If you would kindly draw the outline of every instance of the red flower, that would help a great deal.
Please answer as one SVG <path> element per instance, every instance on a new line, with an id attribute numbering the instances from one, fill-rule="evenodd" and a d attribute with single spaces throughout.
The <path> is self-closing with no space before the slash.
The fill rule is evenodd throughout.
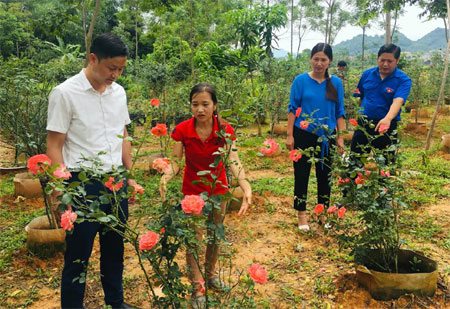
<path id="1" fill-rule="evenodd" d="M 301 121 L 300 124 L 300 128 L 304 130 L 306 130 L 309 125 L 309 122 L 305 120 L 303 121 Z"/>
<path id="2" fill-rule="evenodd" d="M 258 264 L 254 264 L 256 263 L 252 264 L 248 271 L 250 275 L 250 276 L 255 283 L 263 284 L 267 282 L 267 276 L 268 272 L 261 266 Z"/>
<path id="3" fill-rule="evenodd" d="M 385 187 L 383 187 L 383 188 L 385 192 L 386 195 L 388 193 L 388 189 Z"/>
<path id="4" fill-rule="evenodd" d="M 72 176 L 70 172 L 67 170 L 65 165 L 63 164 L 61 164 L 53 173 L 54 176 L 58 178 L 68 179 Z"/>
<path id="5" fill-rule="evenodd" d="M 32 174 L 36 175 L 41 172 L 43 172 L 48 169 L 52 162 L 50 158 L 47 155 L 43 154 L 39 154 L 34 156 L 33 156 L 28 159 L 28 163 L 27 165 L 28 169 Z"/>
<path id="6" fill-rule="evenodd" d="M 204 200 L 198 195 L 186 195 L 182 201 L 181 200 L 181 205 L 184 212 L 188 214 L 190 213 L 199 214 L 201 213 L 203 208 L 205 204 Z"/>
<path id="7" fill-rule="evenodd" d="M 270 156 L 274 154 L 279 146 L 273 139 L 266 139 L 263 144 L 265 146 L 260 148 L 260 152 L 265 155 L 268 156 Z"/>
<path id="8" fill-rule="evenodd" d="M 198 290 L 202 293 L 205 293 L 206 289 L 205 288 L 205 280 L 203 279 L 201 279 L 198 281 L 200 285 L 200 290 Z"/>
<path id="9" fill-rule="evenodd" d="M 300 151 L 296 149 L 290 151 L 290 160 L 296 162 L 302 157 L 302 155 Z"/>
<path id="10" fill-rule="evenodd" d="M 160 231 L 160 234 L 164 234 L 165 233 L 165 229 L 163 226 Z"/>
<path id="11" fill-rule="evenodd" d="M 118 191 L 123 186 L 123 182 L 122 180 L 118 183 L 114 183 L 115 178 L 111 176 L 105 184 L 105 185 L 109 190 L 114 191 Z"/>
<path id="12" fill-rule="evenodd" d="M 368 176 L 372 173 L 368 170 L 366 170 L 365 173 L 366 176 Z"/>
<path id="13" fill-rule="evenodd" d="M 142 236 L 139 242 L 139 250 L 150 250 L 156 245 L 159 240 L 159 234 L 156 233 L 152 231 L 148 231 L 147 233 Z"/>
<path id="14" fill-rule="evenodd" d="M 389 171 L 383 172 L 385 171 L 381 170 L 380 171 L 381 176 L 386 177 L 390 177 L 390 172 Z"/>
<path id="15" fill-rule="evenodd" d="M 339 218 L 343 218 L 346 211 L 346 208 L 344 207 L 340 207 L 342 208 L 339 208 L 338 212 L 338 216 Z"/>
<path id="16" fill-rule="evenodd" d="M 339 175 L 338 178 L 338 184 L 340 184 L 338 185 L 347 183 L 351 180 L 348 178 L 342 179 Z"/>
<path id="17" fill-rule="evenodd" d="M 390 126 L 388 125 L 380 125 L 380 127 L 378 129 L 379 133 L 382 134 L 386 133 L 389 129 Z"/>
<path id="18" fill-rule="evenodd" d="M 331 214 L 337 211 L 338 209 L 336 205 L 334 205 L 332 206 L 327 209 L 327 213 L 330 214 Z"/>
<path id="19" fill-rule="evenodd" d="M 356 120 L 352 118 L 352 119 L 349 120 L 349 121 L 353 126 L 357 126 L 358 124 L 357 120 Z"/>
<path id="20" fill-rule="evenodd" d="M 355 93 L 360 93 L 359 90 L 359 88 L 356 88 L 355 91 Z"/>
<path id="21" fill-rule="evenodd" d="M 168 132 L 167 126 L 164 124 L 160 124 L 162 123 L 158 124 L 150 130 L 153 135 L 160 136 L 166 136 Z"/>
<path id="22" fill-rule="evenodd" d="M 150 103 L 151 105 L 156 107 L 159 106 L 160 102 L 159 99 L 151 99 Z"/>
<path id="23" fill-rule="evenodd" d="M 324 205 L 322 204 L 317 204 L 315 208 L 314 207 L 314 212 L 317 216 L 318 215 L 324 212 Z"/>
<path id="24" fill-rule="evenodd" d="M 358 172 L 358 175 L 356 179 L 355 178 L 355 183 L 358 184 L 363 184 L 365 183 L 364 178 L 362 174 L 363 173 Z"/>
<path id="25" fill-rule="evenodd" d="M 61 227 L 66 230 L 69 231 L 73 229 L 74 227 L 74 222 L 75 222 L 77 218 L 77 214 L 76 213 L 71 211 L 72 210 L 66 210 L 61 216 Z"/>
<path id="26" fill-rule="evenodd" d="M 297 108 L 295 115 L 297 118 L 300 116 L 302 109 L 300 106 L 299 108 Z"/>

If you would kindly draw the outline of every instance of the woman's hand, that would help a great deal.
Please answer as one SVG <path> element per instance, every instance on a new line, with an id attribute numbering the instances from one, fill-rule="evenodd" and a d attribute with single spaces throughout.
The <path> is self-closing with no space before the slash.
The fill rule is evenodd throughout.
<path id="1" fill-rule="evenodd" d="M 344 152 L 344 140 L 343 136 L 339 136 L 337 139 L 337 150 L 340 155 L 342 155 Z"/>
<path id="2" fill-rule="evenodd" d="M 288 135 L 286 139 L 286 146 L 289 151 L 294 149 L 294 139 L 292 135 Z"/>
<path id="3" fill-rule="evenodd" d="M 252 193 L 251 189 L 249 189 L 244 192 L 244 195 L 240 209 L 238 213 L 238 216 L 244 215 L 246 212 L 249 206 L 251 205 Z"/>

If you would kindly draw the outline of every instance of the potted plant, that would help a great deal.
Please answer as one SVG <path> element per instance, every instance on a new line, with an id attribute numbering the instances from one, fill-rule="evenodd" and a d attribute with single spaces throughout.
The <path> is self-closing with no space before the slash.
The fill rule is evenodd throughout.
<path id="1" fill-rule="evenodd" d="M 350 253 L 358 264 L 356 271 L 358 281 L 367 288 L 374 298 L 384 300 L 395 298 L 407 293 L 412 293 L 422 296 L 432 296 L 436 290 L 438 274 L 436 262 L 420 253 L 400 248 L 405 243 L 400 236 L 399 220 L 402 210 L 407 207 L 404 187 L 406 183 L 401 172 L 401 156 L 397 153 L 394 160 L 391 152 L 397 149 L 398 145 L 392 145 L 387 149 L 379 150 L 372 147 L 370 154 L 365 154 L 359 159 L 353 154 L 338 163 L 334 169 L 334 174 L 338 180 L 338 187 L 346 193 L 341 202 L 342 206 L 332 206 L 326 211 L 318 209 L 315 213 L 327 216 L 330 230 L 338 239 L 340 247 L 350 249 Z M 343 216 L 347 208 L 354 208 L 353 216 Z M 365 168 L 369 163 L 376 168 L 369 170 Z M 369 141 L 379 136 L 366 135 Z"/>

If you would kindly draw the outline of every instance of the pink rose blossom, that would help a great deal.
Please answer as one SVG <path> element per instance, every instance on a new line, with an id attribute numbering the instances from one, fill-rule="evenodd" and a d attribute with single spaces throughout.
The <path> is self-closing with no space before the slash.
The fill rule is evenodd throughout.
<path id="1" fill-rule="evenodd" d="M 43 154 L 39 154 L 29 158 L 28 161 L 27 165 L 28 169 L 32 174 L 36 175 L 41 172 L 43 172 L 48 169 L 51 164 L 51 160 L 47 155 Z"/>
<path id="2" fill-rule="evenodd" d="M 331 214 L 337 211 L 338 209 L 339 208 L 335 205 L 332 206 L 327 209 L 327 213 L 330 214 Z"/>
<path id="3" fill-rule="evenodd" d="M 317 204 L 315 208 L 314 207 L 314 212 L 317 216 L 318 215 L 324 212 L 324 205 L 322 204 Z"/>
<path id="4" fill-rule="evenodd" d="M 267 282 L 267 277 L 268 273 L 263 267 L 258 264 L 254 264 L 256 263 L 252 264 L 248 271 L 250 275 L 250 276 L 255 283 L 263 284 Z"/>
<path id="5" fill-rule="evenodd" d="M 61 216 L 61 226 L 64 230 L 69 231 L 73 229 L 74 227 L 74 222 L 75 222 L 77 218 L 77 214 L 71 210 L 66 210 Z"/>
<path id="6" fill-rule="evenodd" d="M 170 162 L 169 159 L 165 158 L 158 158 L 153 161 L 153 168 L 159 172 L 160 173 L 169 173 L 171 170 Z"/>
<path id="7" fill-rule="evenodd" d="M 365 173 L 366 176 L 368 176 L 372 173 L 368 170 L 366 170 Z"/>
<path id="8" fill-rule="evenodd" d="M 290 151 L 290 155 L 289 156 L 291 161 L 297 162 L 300 158 L 301 160 L 302 154 L 299 150 L 295 149 Z"/>
<path id="9" fill-rule="evenodd" d="M 338 212 L 338 216 L 339 218 L 343 218 L 346 211 L 346 208 L 344 207 L 340 207 L 342 208 L 339 208 Z"/>
<path id="10" fill-rule="evenodd" d="M 61 164 L 53 173 L 54 176 L 58 178 L 68 179 L 72 176 L 70 172 L 67 170 L 65 165 L 63 164 Z"/>
<path id="11" fill-rule="evenodd" d="M 389 171 L 383 172 L 385 171 L 381 170 L 380 171 L 381 176 L 386 177 L 390 177 L 390 172 Z"/>
<path id="12" fill-rule="evenodd" d="M 380 125 L 380 127 L 378 129 L 379 133 L 382 134 L 386 133 L 389 129 L 390 126 L 388 125 Z"/>
<path id="13" fill-rule="evenodd" d="M 300 128 L 304 130 L 306 130 L 308 128 L 309 124 L 309 122 L 305 120 L 303 121 L 301 121 L 300 124 Z"/>
<path id="14" fill-rule="evenodd" d="M 190 213 L 199 214 L 201 213 L 203 208 L 205 204 L 204 200 L 198 195 L 186 195 L 182 201 L 181 200 L 181 205 L 184 212 L 188 214 Z"/>
<path id="15" fill-rule="evenodd" d="M 150 250 L 156 245 L 159 240 L 159 234 L 156 233 L 152 231 L 148 231 L 146 234 L 142 235 L 142 236 L 139 242 L 139 250 L 143 251 L 144 250 Z"/>
<path id="16" fill-rule="evenodd" d="M 265 146 L 260 148 L 260 152 L 265 155 L 268 156 L 272 156 L 276 151 L 279 146 L 273 139 L 266 139 L 263 144 Z"/>

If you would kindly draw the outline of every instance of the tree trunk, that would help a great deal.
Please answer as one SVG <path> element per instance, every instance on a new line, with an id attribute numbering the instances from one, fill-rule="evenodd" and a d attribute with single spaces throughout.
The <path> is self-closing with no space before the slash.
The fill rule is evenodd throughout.
<path id="1" fill-rule="evenodd" d="M 391 14 L 390 12 L 386 12 L 386 19 L 385 32 L 386 30 L 385 37 L 385 43 L 388 44 L 392 43 L 391 36 Z"/>
<path id="2" fill-rule="evenodd" d="M 366 27 L 365 25 L 363 26 L 362 27 L 363 32 L 362 37 L 362 55 L 361 59 L 362 65 L 362 71 L 364 71 L 364 63 L 365 47 L 365 33 Z"/>
<path id="3" fill-rule="evenodd" d="M 290 50 L 292 56 L 293 54 L 293 45 L 294 27 L 294 0 L 291 0 L 291 35 Z"/>
<path id="4" fill-rule="evenodd" d="M 101 0 L 96 0 L 96 3 L 94 11 L 93 17 L 90 24 L 88 33 L 85 32 L 85 43 L 86 51 L 85 68 L 89 62 L 89 55 L 92 38 L 93 33 L 96 22 L 99 12 L 100 8 Z M 84 22 L 84 30 L 86 29 L 85 8 L 84 6 L 83 8 Z"/>
<path id="5" fill-rule="evenodd" d="M 390 38 L 391 36 L 391 42 L 393 41 L 393 37 L 395 33 L 396 29 L 396 27 L 398 19 L 398 14 L 399 16 L 398 10 L 395 11 L 394 24 L 392 28 L 391 34 Z"/>
<path id="6" fill-rule="evenodd" d="M 431 142 L 432 135 L 439 108 L 444 96 L 444 92 L 448 73 L 449 58 L 450 46 L 450 40 L 447 40 L 447 44 L 445 56 L 445 62 L 443 76 L 442 78 L 440 91 L 435 111 L 433 115 L 432 121 L 427 135 L 425 151 L 429 149 Z M 450 4 L 449 0 L 446 0 L 447 8 L 447 17 L 450 25 Z"/>
<path id="7" fill-rule="evenodd" d="M 445 29 L 446 40 L 448 41 L 449 40 L 448 27 L 447 22 L 445 18 L 443 18 L 444 25 Z"/>

